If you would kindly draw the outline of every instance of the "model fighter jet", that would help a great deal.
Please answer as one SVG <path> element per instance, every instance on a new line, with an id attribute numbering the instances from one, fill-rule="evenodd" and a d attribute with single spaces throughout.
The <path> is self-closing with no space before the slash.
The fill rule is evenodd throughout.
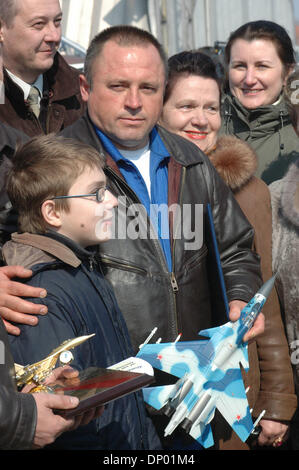
<path id="1" fill-rule="evenodd" d="M 59 359 L 61 364 L 64 365 L 69 364 L 73 360 L 73 356 L 70 350 L 81 344 L 95 335 L 96 334 L 91 334 L 64 341 L 60 346 L 55 349 L 45 358 L 40 361 L 30 365 L 22 366 L 15 363 L 15 375 L 17 386 L 21 386 L 27 384 L 35 384 L 40 385 L 43 381 L 51 372 Z"/>
<path id="2" fill-rule="evenodd" d="M 146 344 L 147 340 L 141 345 L 137 357 L 141 357 L 148 362 L 155 368 L 176 376 L 180 379 L 174 384 L 147 388 L 143 390 L 144 398 L 147 403 L 158 410 L 162 409 L 166 415 L 171 417 L 169 422 L 165 429 L 165 436 L 170 435 L 179 425 L 205 448 L 212 446 L 214 443 L 210 424 L 217 408 L 241 440 L 245 442 L 254 429 L 264 413 L 253 423 L 241 374 L 240 363 L 247 373 L 249 368 L 247 346 L 243 341 L 244 335 L 251 327 L 264 304 L 274 285 L 275 277 L 274 275 L 259 290 L 242 311 L 239 319 L 235 322 L 229 322 L 219 327 L 200 331 L 199 335 L 208 338 L 203 340 L 180 342 L 178 337 L 176 341 L 172 343 Z"/>

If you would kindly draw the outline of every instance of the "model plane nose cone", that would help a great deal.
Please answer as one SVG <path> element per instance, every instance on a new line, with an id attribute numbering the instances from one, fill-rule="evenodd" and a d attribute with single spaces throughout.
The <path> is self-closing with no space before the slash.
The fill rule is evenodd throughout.
<path id="1" fill-rule="evenodd" d="M 277 272 L 276 274 L 272 276 L 269 280 L 265 282 L 259 290 L 258 293 L 259 294 L 263 295 L 266 299 L 269 296 L 274 286 L 276 277 L 277 277 Z"/>

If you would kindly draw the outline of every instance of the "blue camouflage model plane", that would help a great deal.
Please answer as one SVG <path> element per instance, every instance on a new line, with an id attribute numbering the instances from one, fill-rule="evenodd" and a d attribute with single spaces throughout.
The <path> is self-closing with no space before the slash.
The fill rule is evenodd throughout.
<path id="1" fill-rule="evenodd" d="M 158 410 L 162 409 L 165 414 L 171 418 L 165 429 L 165 436 L 170 435 L 179 425 L 205 448 L 211 447 L 214 443 L 210 424 L 217 408 L 243 442 L 245 442 L 258 423 L 265 411 L 261 414 L 257 420 L 253 423 L 241 374 L 240 363 L 247 373 L 249 369 L 247 343 L 242 342 L 244 335 L 251 327 L 264 304 L 274 285 L 275 277 L 274 275 L 259 290 L 242 311 L 239 319 L 235 322 L 229 322 L 219 327 L 200 331 L 199 335 L 210 339 L 181 342 L 177 340 L 172 343 L 146 344 L 153 335 L 155 328 L 145 343 L 141 345 L 137 356 L 147 361 L 155 368 L 173 375 L 179 378 L 176 384 L 144 388 L 143 392 L 146 403 Z"/>

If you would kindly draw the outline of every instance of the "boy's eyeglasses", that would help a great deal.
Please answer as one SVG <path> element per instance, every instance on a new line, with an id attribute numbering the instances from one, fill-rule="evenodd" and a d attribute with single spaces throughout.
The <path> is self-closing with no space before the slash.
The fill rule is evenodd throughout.
<path id="1" fill-rule="evenodd" d="M 77 195 L 57 196 L 50 199 L 59 199 L 74 198 L 78 198 L 94 196 L 96 199 L 96 201 L 100 203 L 104 201 L 106 190 L 109 188 L 105 187 L 100 187 L 96 192 L 92 194 L 78 195 Z"/>

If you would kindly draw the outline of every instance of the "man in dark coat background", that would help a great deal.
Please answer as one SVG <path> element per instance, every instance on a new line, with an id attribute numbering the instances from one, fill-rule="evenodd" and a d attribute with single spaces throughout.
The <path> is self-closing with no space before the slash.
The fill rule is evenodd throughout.
<path id="1" fill-rule="evenodd" d="M 62 12 L 60 7 L 59 0 L 0 0 L 0 42 L 2 46 L 3 54 L 5 97 L 5 105 L 0 105 L 0 121 L 20 130 L 29 136 L 33 136 L 45 133 L 58 132 L 71 124 L 82 115 L 85 107 L 80 94 L 78 71 L 67 64 L 63 58 L 57 51 L 61 38 L 61 28 Z"/>

